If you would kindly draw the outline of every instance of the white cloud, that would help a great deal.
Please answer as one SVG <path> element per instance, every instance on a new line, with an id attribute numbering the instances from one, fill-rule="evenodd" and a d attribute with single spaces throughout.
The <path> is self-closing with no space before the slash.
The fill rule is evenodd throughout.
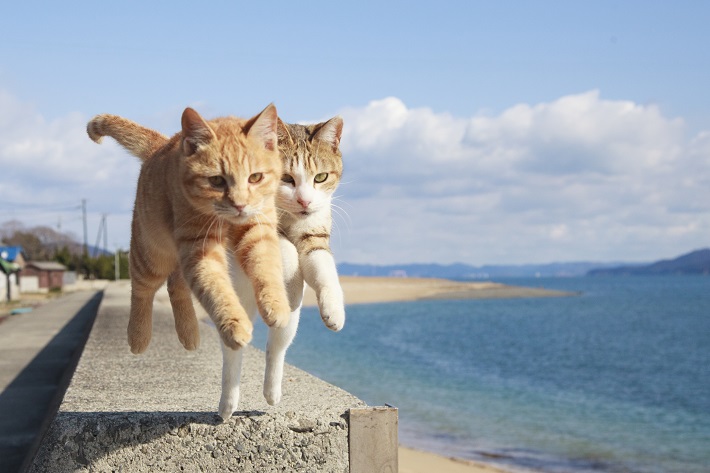
<path id="1" fill-rule="evenodd" d="M 6 92 L 0 91 L 0 168 L 3 172 L 0 181 L 0 201 L 3 214 L 0 222 L 11 219 L 24 220 L 28 226 L 41 225 L 53 226 L 63 221 L 63 230 L 81 235 L 83 231 L 79 207 L 82 199 L 86 199 L 89 212 L 89 242 L 93 243 L 91 235 L 96 233 L 101 213 L 108 213 L 112 231 L 109 244 L 127 247 L 129 230 L 125 223 L 132 207 L 139 162 L 109 140 L 101 145 L 94 144 L 86 134 L 85 127 L 89 118 L 75 112 L 49 122 L 29 104 L 21 102 Z"/>
<path id="2" fill-rule="evenodd" d="M 596 90 L 536 105 L 518 104 L 496 115 L 477 114 L 471 117 L 455 117 L 426 108 L 410 109 L 396 97 L 375 101 L 364 107 L 344 109 L 345 129 L 342 144 L 346 166 L 342 193 L 351 206 L 352 227 L 350 241 L 339 249 L 339 260 L 386 263 L 417 261 L 488 263 L 542 262 L 555 260 L 604 259 L 641 260 L 687 251 L 710 244 L 710 185 L 710 132 L 687 141 L 682 119 L 665 117 L 657 106 L 602 99 Z"/>
<path id="3" fill-rule="evenodd" d="M 666 117 L 657 106 L 603 98 L 596 90 L 538 104 L 517 104 L 497 114 L 479 113 L 462 118 L 424 108 L 410 108 L 394 96 L 340 111 L 346 123 L 342 143 L 345 171 L 337 203 L 348 216 L 337 216 L 333 244 L 337 260 L 368 263 L 426 262 L 517 263 L 582 260 L 647 260 L 681 253 L 710 244 L 710 130 L 687 138 L 683 119 Z M 101 213 L 109 213 L 109 245 L 128 246 L 130 218 L 139 163 L 110 140 L 99 146 L 89 140 L 84 127 L 89 117 L 74 113 L 49 121 L 31 106 L 0 90 L 0 199 L 3 221 L 15 218 L 34 224 L 54 225 L 61 217 L 64 229 L 82 235 L 80 213 L 76 208 L 85 197 L 89 207 L 89 243 L 94 243 Z M 46 210 L 7 209 L 6 202 L 33 203 Z M 55 210 L 54 204 L 71 205 L 73 210 Z"/>

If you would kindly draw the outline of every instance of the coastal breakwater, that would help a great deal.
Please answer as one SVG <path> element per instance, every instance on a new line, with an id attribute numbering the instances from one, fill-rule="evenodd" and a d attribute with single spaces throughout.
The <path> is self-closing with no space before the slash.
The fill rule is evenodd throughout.
<path id="1" fill-rule="evenodd" d="M 285 366 L 282 403 L 269 407 L 262 395 L 264 353 L 248 346 L 245 354 L 239 410 L 229 421 L 223 423 L 216 413 L 220 390 L 221 356 L 217 332 L 206 323 L 201 324 L 201 347 L 193 352 L 185 351 L 176 338 L 169 306 L 157 302 L 154 307 L 153 339 L 147 352 L 139 356 L 130 354 L 125 337 L 128 316 L 130 286 L 126 283 L 113 283 L 107 287 L 91 333 L 66 394 L 26 472 L 119 471 L 123 472 L 228 471 L 253 472 L 286 471 L 356 472 L 361 471 L 397 471 L 397 411 L 390 408 L 372 408 L 350 394 L 292 366 Z"/>

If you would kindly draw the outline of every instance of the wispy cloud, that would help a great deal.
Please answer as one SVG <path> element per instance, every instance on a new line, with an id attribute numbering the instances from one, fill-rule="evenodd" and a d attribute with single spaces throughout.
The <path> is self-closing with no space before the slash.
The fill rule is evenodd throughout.
<path id="1" fill-rule="evenodd" d="M 7 92 L 0 91 L 0 167 L 2 174 L 0 181 L 0 200 L 3 204 L 3 219 L 22 219 L 29 225 L 55 225 L 60 218 L 71 225 L 66 229 L 81 235 L 81 224 L 77 221 L 77 206 L 86 198 L 91 211 L 92 231 L 96 226 L 101 213 L 110 213 L 124 225 L 133 203 L 135 184 L 139 168 L 138 160 L 130 156 L 109 140 L 100 146 L 92 142 L 85 133 L 87 117 L 75 112 L 48 122 L 31 104 L 21 102 Z M 114 227 L 115 243 L 127 247 L 129 231 Z M 58 211 L 57 208 L 74 209 Z"/>

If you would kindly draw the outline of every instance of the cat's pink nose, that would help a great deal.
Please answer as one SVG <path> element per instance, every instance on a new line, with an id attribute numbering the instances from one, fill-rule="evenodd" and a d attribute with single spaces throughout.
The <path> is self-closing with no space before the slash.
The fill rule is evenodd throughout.
<path id="1" fill-rule="evenodd" d="M 300 205 L 305 209 L 310 205 L 310 201 L 299 198 L 297 200 Z"/>
<path id="2" fill-rule="evenodd" d="M 236 212 L 240 213 L 244 210 L 245 206 L 243 205 L 236 205 L 235 203 L 234 208 L 238 211 Z"/>

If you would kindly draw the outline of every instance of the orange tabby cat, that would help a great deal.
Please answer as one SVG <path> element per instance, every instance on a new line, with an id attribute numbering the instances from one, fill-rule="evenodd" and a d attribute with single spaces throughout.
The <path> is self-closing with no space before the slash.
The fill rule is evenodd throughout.
<path id="1" fill-rule="evenodd" d="M 133 217 L 130 256 L 132 288 L 128 339 L 133 354 L 145 351 L 151 339 L 153 298 L 158 288 L 167 280 L 178 336 L 185 349 L 195 349 L 199 343 L 199 332 L 190 293 L 190 289 L 212 318 L 225 345 L 235 350 L 251 342 L 253 327 L 233 288 L 228 271 L 228 258 L 234 256 L 252 283 L 260 313 L 268 326 L 282 327 L 288 324 L 290 309 L 283 281 L 274 198 L 281 177 L 282 165 L 277 149 L 277 111 L 270 105 L 249 121 L 231 117 L 205 121 L 194 109 L 186 108 L 182 116 L 182 130 L 168 141 L 160 133 L 140 137 L 125 129 L 126 136 L 113 135 L 121 128 L 110 125 L 114 121 L 127 120 L 111 115 L 96 116 L 87 126 L 88 135 L 98 143 L 103 136 L 112 136 L 130 151 L 134 148 L 150 152 L 150 157 L 144 160 L 139 177 Z"/>

